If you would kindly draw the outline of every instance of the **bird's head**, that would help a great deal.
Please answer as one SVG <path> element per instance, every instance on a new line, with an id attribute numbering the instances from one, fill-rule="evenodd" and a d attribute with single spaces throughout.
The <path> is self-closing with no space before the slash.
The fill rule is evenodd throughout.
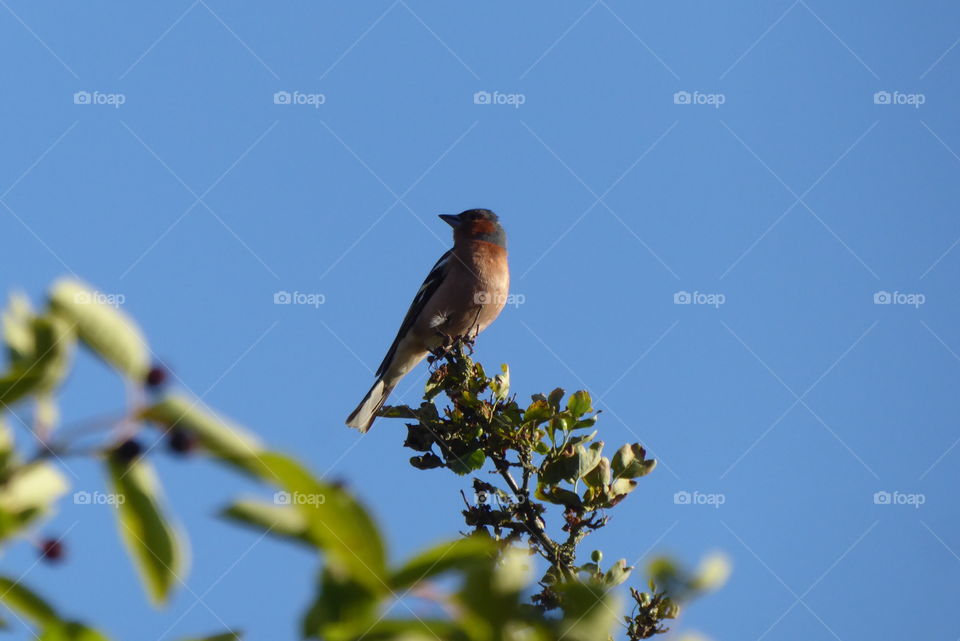
<path id="1" fill-rule="evenodd" d="M 498 216 L 492 211 L 485 209 L 471 209 L 456 215 L 442 214 L 439 217 L 450 225 L 454 230 L 454 239 L 455 243 L 462 241 L 482 241 L 491 243 L 506 248 L 506 234 L 499 222 Z"/>

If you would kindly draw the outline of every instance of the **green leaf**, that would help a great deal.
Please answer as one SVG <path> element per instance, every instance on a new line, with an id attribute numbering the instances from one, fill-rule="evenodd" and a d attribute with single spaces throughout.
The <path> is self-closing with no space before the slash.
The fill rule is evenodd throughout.
<path id="1" fill-rule="evenodd" d="M 574 492 L 557 486 L 547 487 L 538 485 L 536 492 L 536 497 L 554 504 L 558 504 L 577 509 L 582 508 L 583 504 L 581 498 Z"/>
<path id="2" fill-rule="evenodd" d="M 578 418 L 589 412 L 593 411 L 591 398 L 588 392 L 581 390 L 571 395 L 568 401 L 567 408 L 574 417 Z"/>
<path id="3" fill-rule="evenodd" d="M 627 565 L 626 559 L 621 559 L 608 569 L 604 576 L 604 582 L 609 586 L 616 586 L 621 584 L 628 579 L 633 569 L 633 567 Z"/>
<path id="4" fill-rule="evenodd" d="M 465 475 L 482 468 L 486 460 L 486 456 L 482 449 L 478 448 L 467 453 L 456 455 L 452 453 L 446 456 L 447 466 L 458 475 Z"/>
<path id="5" fill-rule="evenodd" d="M 43 629 L 39 637 L 39 641 L 108 641 L 107 637 L 98 631 L 83 624 L 78 622 L 59 622 L 50 625 Z"/>
<path id="6" fill-rule="evenodd" d="M 35 340 L 30 325 L 34 315 L 27 297 L 20 293 L 15 293 L 11 295 L 8 308 L 2 313 L 3 337 L 11 363 L 15 367 L 22 362 L 33 358 L 35 351 Z"/>
<path id="7" fill-rule="evenodd" d="M 234 631 L 228 631 L 228 632 L 202 637 L 192 637 L 182 641 L 240 641 L 242 638 L 242 633 Z"/>
<path id="8" fill-rule="evenodd" d="M 0 510 L 9 513 L 18 513 L 44 511 L 57 501 L 67 490 L 70 484 L 57 467 L 45 461 L 38 461 L 19 466 L 8 480 L 0 488 Z"/>
<path id="9" fill-rule="evenodd" d="M 588 486 L 592 488 L 601 488 L 611 483 L 612 477 L 610 460 L 602 456 L 597 465 L 582 478 Z"/>
<path id="10" fill-rule="evenodd" d="M 496 399 L 502 401 L 506 399 L 509 395 L 510 389 L 510 374 L 508 365 L 504 364 L 501 367 L 502 373 L 495 376 L 491 381 L 491 388 Z"/>
<path id="11" fill-rule="evenodd" d="M 550 418 L 555 413 L 546 400 L 536 400 L 525 410 L 523 418 L 524 422 L 532 422 L 538 424 Z"/>
<path id="12" fill-rule="evenodd" d="M 690 583 L 691 589 L 697 591 L 710 591 L 715 590 L 723 586 L 726 582 L 732 570 L 730 561 L 724 554 L 714 553 L 704 559 L 699 565 Z"/>
<path id="13" fill-rule="evenodd" d="M 173 394 L 141 412 L 140 417 L 158 424 L 168 429 L 176 428 L 194 435 L 205 450 L 224 461 L 249 473 L 255 473 L 263 468 L 255 461 L 263 450 L 260 440 L 244 429 L 204 409 L 198 401 L 193 401 L 179 394 Z"/>
<path id="14" fill-rule="evenodd" d="M 6 577 L 0 576 L 0 600 L 11 610 L 38 626 L 43 626 L 60 622 L 59 617 L 54 609 L 38 595 L 18 582 Z"/>
<path id="15" fill-rule="evenodd" d="M 604 442 L 599 441 L 591 444 L 589 448 L 586 448 L 582 445 L 576 445 L 576 454 L 577 468 L 575 474 L 575 479 L 581 479 L 597 466 L 600 462 L 602 457 L 601 455 Z"/>
<path id="16" fill-rule="evenodd" d="M 388 418 L 403 418 L 414 419 L 418 418 L 415 410 L 407 406 L 385 406 L 378 412 L 378 416 Z"/>
<path id="17" fill-rule="evenodd" d="M 386 591 L 386 553 L 378 528 L 364 507 L 344 489 L 317 480 L 297 462 L 290 458 L 273 452 L 262 452 L 253 462 L 259 469 L 254 470 L 257 475 L 290 493 L 292 505 L 298 508 L 306 520 L 309 538 L 314 541 L 327 553 L 328 560 L 375 593 L 380 594 Z"/>
<path id="18" fill-rule="evenodd" d="M 221 517 L 245 525 L 250 526 L 260 531 L 267 532 L 272 535 L 302 542 L 315 546 L 317 542 L 310 539 L 306 519 L 300 510 L 286 502 L 291 496 L 286 492 L 277 492 L 274 504 L 252 499 L 236 501 L 221 512 Z"/>
<path id="19" fill-rule="evenodd" d="M 572 581 L 559 584 L 556 589 L 560 593 L 563 606 L 564 617 L 562 621 L 557 622 L 558 637 L 568 641 L 597 641 L 608 638 L 620 618 L 621 607 L 620 599 L 601 583 Z"/>
<path id="20" fill-rule="evenodd" d="M 303 638 L 315 638 L 331 641 L 354 639 L 361 637 L 377 619 L 378 596 L 362 584 L 328 566 L 322 571 L 318 595 L 305 616 L 302 625 Z"/>
<path id="21" fill-rule="evenodd" d="M 63 279 L 55 283 L 49 295 L 50 308 L 58 315 L 75 325 L 81 341 L 95 353 L 119 371 L 134 380 L 141 381 L 150 367 L 150 359 L 146 341 L 137 325 L 123 313 L 102 301 L 102 295 L 82 282 L 72 279 Z"/>
<path id="22" fill-rule="evenodd" d="M 349 626 L 344 630 L 334 634 L 329 634 L 325 637 L 325 641 L 350 641 L 361 638 L 365 641 L 436 641 L 440 639 L 444 641 L 466 641 L 467 637 L 462 628 L 458 623 L 445 620 L 418 619 L 383 619 L 369 627 L 359 629 L 355 626 Z"/>
<path id="23" fill-rule="evenodd" d="M 573 446 L 588 442 L 595 438 L 599 431 L 595 430 L 589 434 L 583 434 L 579 435 L 571 436 L 567 443 L 569 446 Z M 576 426 L 573 427 L 576 429 Z"/>
<path id="24" fill-rule="evenodd" d="M 560 408 L 560 403 L 565 393 L 564 389 L 558 387 L 551 391 L 549 395 L 546 399 L 551 408 L 553 408 L 555 412 L 559 412 Z"/>
<path id="25" fill-rule="evenodd" d="M 644 476 L 654 469 L 656 462 L 655 460 L 645 460 L 646 453 L 643 447 L 637 443 L 624 445 L 617 451 L 612 460 L 612 470 L 616 478 L 625 478 L 629 479 Z"/>
<path id="26" fill-rule="evenodd" d="M 482 536 L 473 536 L 439 544 L 419 554 L 405 563 L 390 576 L 389 583 L 392 590 L 401 591 L 418 583 L 451 570 L 465 570 L 472 564 L 490 562 L 497 550 L 497 546 L 490 538 Z"/>
<path id="27" fill-rule="evenodd" d="M 0 399 L 4 404 L 9 405 L 30 394 L 50 391 L 61 383 L 67 372 L 73 339 L 73 329 L 64 321 L 54 317 L 36 317 L 30 320 L 28 327 L 31 337 L 32 351 L 15 360 L 10 371 L 0 379 Z"/>
<path id="28" fill-rule="evenodd" d="M 616 479 L 610 486 L 609 494 L 611 498 L 611 503 L 615 504 L 636 488 L 637 482 L 631 479 Z"/>
<path id="29" fill-rule="evenodd" d="M 151 466 L 142 458 L 132 462 L 121 462 L 110 456 L 108 460 L 108 470 L 113 491 L 122 496 L 123 500 L 118 502 L 117 511 L 119 530 L 126 547 L 138 570 L 147 594 L 154 605 L 160 605 L 167 601 L 174 586 L 183 571 L 181 546 L 174 528 L 170 525 L 161 508 L 160 485 Z"/>
<path id="30" fill-rule="evenodd" d="M 0 401 L 5 405 L 11 405 L 37 390 L 43 384 L 43 376 L 41 371 L 25 371 L 18 369 L 0 378 Z"/>

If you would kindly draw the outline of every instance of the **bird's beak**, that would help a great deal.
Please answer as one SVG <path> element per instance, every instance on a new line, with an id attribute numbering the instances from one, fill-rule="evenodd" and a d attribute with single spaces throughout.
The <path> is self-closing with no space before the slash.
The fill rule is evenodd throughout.
<path id="1" fill-rule="evenodd" d="M 458 227 L 461 221 L 460 217 L 457 215 L 442 214 L 438 216 L 441 219 L 452 227 L 454 228 Z"/>

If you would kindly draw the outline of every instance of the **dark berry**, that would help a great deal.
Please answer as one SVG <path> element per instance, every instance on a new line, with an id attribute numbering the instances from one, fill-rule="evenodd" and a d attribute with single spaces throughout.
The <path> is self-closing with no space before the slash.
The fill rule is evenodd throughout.
<path id="1" fill-rule="evenodd" d="M 177 454 L 187 454 L 193 451 L 198 443 L 196 437 L 192 434 L 183 430 L 175 429 L 170 432 L 168 440 L 168 446 L 171 451 Z"/>
<path id="2" fill-rule="evenodd" d="M 40 542 L 40 550 L 41 558 L 49 562 L 56 562 L 61 560 L 64 554 L 64 546 L 59 540 L 53 539 L 46 539 Z"/>
<path id="3" fill-rule="evenodd" d="M 145 380 L 146 385 L 151 388 L 155 388 L 164 384 L 167 379 L 167 370 L 161 366 L 157 365 L 151 368 L 147 374 Z"/>
<path id="4" fill-rule="evenodd" d="M 113 455 L 119 460 L 123 462 L 130 462 L 137 458 L 141 454 L 142 449 L 139 443 L 133 439 L 128 439 L 116 447 L 113 451 Z"/>

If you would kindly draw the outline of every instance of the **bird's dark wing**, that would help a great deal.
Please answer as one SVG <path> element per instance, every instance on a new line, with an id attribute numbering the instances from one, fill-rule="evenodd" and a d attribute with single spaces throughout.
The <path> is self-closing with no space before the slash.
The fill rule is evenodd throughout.
<path id="1" fill-rule="evenodd" d="M 411 328 L 428 301 L 436 291 L 444 279 L 449 263 L 452 258 L 452 249 L 443 254 L 431 270 L 417 293 L 409 308 L 397 334 L 384 359 L 377 370 L 376 376 L 381 376 L 388 368 L 402 339 Z"/>

